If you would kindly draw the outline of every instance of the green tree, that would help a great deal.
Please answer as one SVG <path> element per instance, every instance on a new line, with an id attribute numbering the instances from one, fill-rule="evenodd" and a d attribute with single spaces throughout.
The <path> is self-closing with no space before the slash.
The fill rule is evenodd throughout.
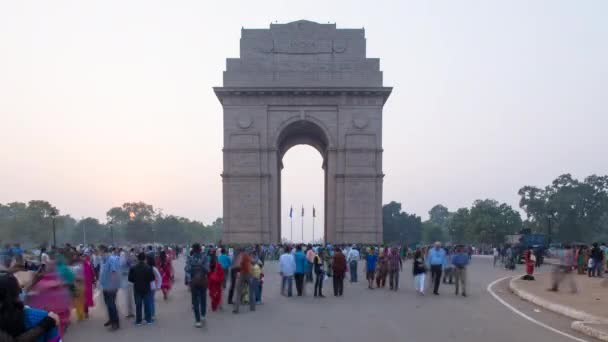
<path id="1" fill-rule="evenodd" d="M 470 220 L 470 213 L 468 208 L 459 208 L 450 218 L 448 224 L 448 231 L 449 237 L 452 242 L 456 244 L 461 244 L 467 242 L 466 240 L 467 228 L 469 224 Z"/>
<path id="2" fill-rule="evenodd" d="M 409 214 L 401 210 L 401 204 L 393 201 L 383 206 L 383 241 L 386 243 L 413 244 L 419 243 L 421 240 L 422 225 L 420 217 L 413 214 Z"/>
<path id="3" fill-rule="evenodd" d="M 444 231 L 442 227 L 437 224 L 430 221 L 425 221 L 422 225 L 422 241 L 426 244 L 431 244 L 437 241 L 445 241 Z"/>

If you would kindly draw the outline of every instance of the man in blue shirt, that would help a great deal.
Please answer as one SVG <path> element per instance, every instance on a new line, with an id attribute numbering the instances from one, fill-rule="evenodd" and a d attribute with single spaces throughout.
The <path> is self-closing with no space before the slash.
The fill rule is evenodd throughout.
<path id="1" fill-rule="evenodd" d="M 109 320 L 103 326 L 111 326 L 111 330 L 117 330 L 119 327 L 119 317 L 116 302 L 117 291 L 120 287 L 120 258 L 113 252 L 110 253 L 106 247 L 102 245 L 101 249 L 103 254 L 100 275 L 100 287 L 103 293 L 104 302 L 107 308 Z"/>
<path id="2" fill-rule="evenodd" d="M 465 252 L 465 248 L 462 246 L 458 246 L 455 253 L 452 257 L 452 263 L 454 266 L 453 270 L 455 278 L 455 294 L 458 295 L 459 293 L 459 286 L 462 285 L 462 296 L 466 298 L 466 267 L 469 262 L 469 255 Z"/>
<path id="3" fill-rule="evenodd" d="M 228 276 L 232 262 L 229 256 L 228 257 L 228 252 L 226 248 L 222 247 L 220 256 L 218 257 L 218 261 L 223 269 L 225 273 L 224 279 L 222 283 L 222 287 L 225 289 L 226 287 Z"/>
<path id="4" fill-rule="evenodd" d="M 432 280 L 434 286 L 433 289 L 433 295 L 439 295 L 438 291 L 443 269 L 446 265 L 447 260 L 445 250 L 441 246 L 441 242 L 435 242 L 434 248 L 430 249 L 428 253 L 427 260 L 427 265 L 430 267 Z"/>
<path id="5" fill-rule="evenodd" d="M 367 256 L 366 257 L 366 277 L 368 281 L 368 288 L 373 290 L 373 286 L 375 273 L 377 261 L 377 255 L 376 255 L 374 247 L 371 247 Z"/>
<path id="6" fill-rule="evenodd" d="M 307 265 L 307 261 L 306 256 L 302 250 L 302 245 L 296 245 L 296 251 L 294 256 L 296 267 L 294 276 L 296 285 L 297 295 L 302 297 L 304 288 L 304 278 L 306 270 Z"/>

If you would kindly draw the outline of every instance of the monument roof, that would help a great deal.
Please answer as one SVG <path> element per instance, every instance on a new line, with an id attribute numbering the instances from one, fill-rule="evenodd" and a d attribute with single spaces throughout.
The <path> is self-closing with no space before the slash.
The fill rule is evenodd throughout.
<path id="1" fill-rule="evenodd" d="M 240 44 L 240 58 L 228 58 L 224 75 L 224 87 L 382 87 L 382 75 L 377 58 L 367 58 L 366 51 L 365 31 L 361 28 L 355 29 L 338 29 L 335 24 L 322 24 L 306 20 L 300 20 L 283 24 L 270 24 L 269 29 L 242 29 Z"/>

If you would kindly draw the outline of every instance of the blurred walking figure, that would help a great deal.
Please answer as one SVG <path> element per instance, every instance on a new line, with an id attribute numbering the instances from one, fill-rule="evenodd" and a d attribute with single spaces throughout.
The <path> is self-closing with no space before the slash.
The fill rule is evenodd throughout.
<path id="1" fill-rule="evenodd" d="M 570 245 L 566 244 L 564 247 L 564 249 L 559 252 L 559 264 L 554 267 L 552 274 L 552 287 L 548 290 L 557 292 L 562 281 L 563 281 L 567 278 L 570 285 L 571 290 L 572 294 L 577 292 L 577 288 L 572 271 L 574 264 L 573 252 Z"/>
<path id="2" fill-rule="evenodd" d="M 256 300 L 255 296 L 257 289 L 257 281 L 254 280 L 252 276 L 252 258 L 248 252 L 241 252 L 242 255 L 240 259 L 240 270 L 239 274 L 237 278 L 236 289 L 236 298 L 234 302 L 234 306 L 233 313 L 238 314 L 240 305 L 243 299 L 244 288 L 247 287 L 248 301 L 250 307 L 250 311 L 255 311 Z"/>

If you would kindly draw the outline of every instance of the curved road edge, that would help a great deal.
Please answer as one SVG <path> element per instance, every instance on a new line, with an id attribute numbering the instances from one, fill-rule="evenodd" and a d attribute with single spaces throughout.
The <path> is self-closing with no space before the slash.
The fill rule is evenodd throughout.
<path id="1" fill-rule="evenodd" d="M 557 329 L 537 320 L 524 313 L 505 301 L 501 297 L 496 294 L 493 288 L 496 284 L 500 282 L 515 277 L 507 276 L 495 280 L 489 284 L 486 289 L 488 293 L 496 299 L 500 303 L 507 308 L 516 314 L 530 322 L 542 327 L 555 333 L 560 335 L 571 339 L 578 342 L 588 342 L 588 341 L 567 333 L 563 331 Z"/>

